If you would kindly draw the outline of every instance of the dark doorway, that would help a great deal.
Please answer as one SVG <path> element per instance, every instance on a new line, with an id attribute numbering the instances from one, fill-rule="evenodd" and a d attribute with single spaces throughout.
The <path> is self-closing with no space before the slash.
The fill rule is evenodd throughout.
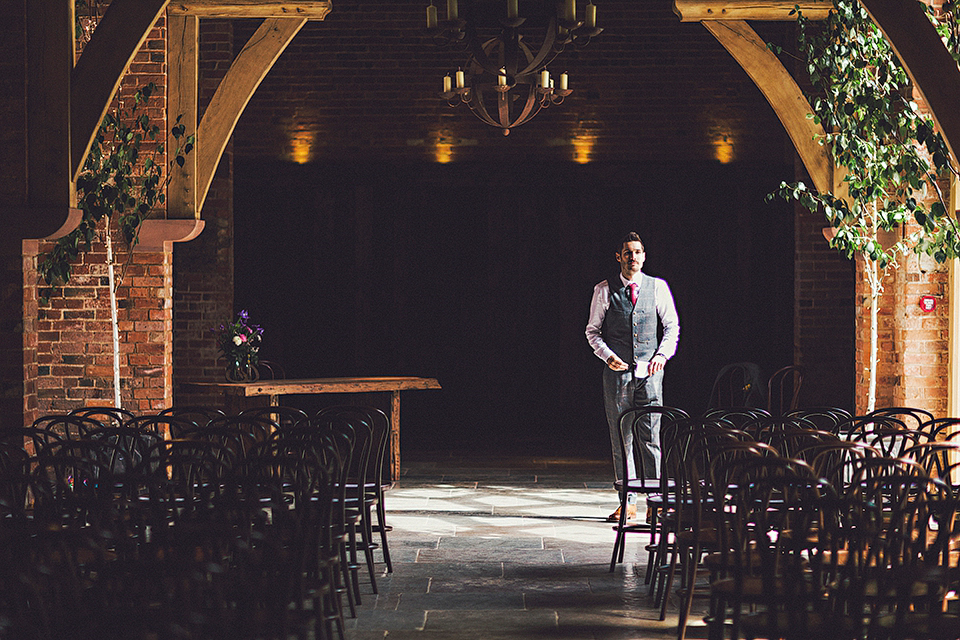
<path id="1" fill-rule="evenodd" d="M 410 392 L 403 399 L 403 450 L 470 448 L 606 455 L 609 450 L 600 397 L 600 362 L 590 351 L 583 332 L 593 285 L 616 272 L 615 246 L 626 231 L 637 230 L 648 245 L 645 271 L 669 281 L 681 318 L 680 351 L 667 367 L 665 402 L 696 412 L 704 408 L 716 370 L 728 361 L 756 361 L 767 373 L 793 361 L 793 210 L 781 202 L 766 203 L 763 197 L 794 172 L 793 166 L 690 165 L 670 166 L 553 163 L 492 166 L 471 163 L 406 165 L 300 165 L 237 159 L 235 167 L 235 301 L 265 327 L 264 357 L 282 362 L 290 377 L 361 375 L 420 375 L 439 378 L 444 391 Z"/>

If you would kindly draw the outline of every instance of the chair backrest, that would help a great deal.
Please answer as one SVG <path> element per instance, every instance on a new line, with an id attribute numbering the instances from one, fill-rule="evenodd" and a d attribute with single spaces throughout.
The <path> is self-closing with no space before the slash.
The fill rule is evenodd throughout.
<path id="1" fill-rule="evenodd" d="M 766 404 L 762 387 L 760 367 L 756 363 L 744 362 L 738 362 L 723 366 L 715 377 L 708 404 L 709 408 L 748 407 L 764 407 Z"/>
<path id="2" fill-rule="evenodd" d="M 845 409 L 833 407 L 808 407 L 804 408 L 798 408 L 783 414 L 788 417 L 801 417 L 810 422 L 815 424 L 817 429 L 837 434 L 841 424 L 852 419 L 852 414 Z"/>
<path id="3" fill-rule="evenodd" d="M 139 466 L 150 447 L 163 439 L 163 435 L 148 429 L 140 429 L 130 426 L 106 427 L 94 433 L 89 439 L 99 444 L 103 451 L 104 461 L 113 475 L 121 475 L 132 471 Z"/>
<path id="4" fill-rule="evenodd" d="M 212 420 L 216 418 L 224 417 L 225 413 L 221 409 L 206 406 L 196 405 L 175 405 L 160 411 L 158 415 L 165 416 L 172 416 L 189 421 L 198 426 L 204 426 Z"/>
<path id="5" fill-rule="evenodd" d="M 930 477 L 938 478 L 949 486 L 954 496 L 960 497 L 960 441 L 941 441 L 937 442 L 924 442 L 909 448 L 903 452 L 903 457 L 916 461 Z"/>
<path id="6" fill-rule="evenodd" d="M 257 365 L 257 369 L 260 375 L 260 379 L 271 380 L 286 379 L 286 373 L 283 367 L 278 362 L 269 360 L 259 359 Z"/>
<path id="7" fill-rule="evenodd" d="M 901 457 L 906 449 L 926 440 L 926 435 L 916 430 L 910 429 L 899 419 L 888 416 L 871 416 L 856 424 L 849 435 L 849 441 L 861 442 L 877 449 L 886 457 Z"/>
<path id="8" fill-rule="evenodd" d="M 125 425 L 138 431 L 149 431 L 155 433 L 163 438 L 171 438 L 176 439 L 180 438 L 183 432 L 196 427 L 196 423 L 189 418 L 171 414 L 156 414 L 154 415 L 145 415 L 134 418 L 128 421 Z"/>
<path id="9" fill-rule="evenodd" d="M 871 417 L 878 416 L 895 418 L 899 420 L 909 429 L 920 431 L 924 424 L 936 418 L 932 413 L 924 409 L 909 407 L 885 407 L 876 409 L 865 417 Z"/>
<path id="10" fill-rule="evenodd" d="M 741 429 L 749 433 L 755 440 L 769 442 L 778 433 L 786 429 L 801 429 L 816 430 L 816 424 L 801 417 L 795 417 L 776 415 L 758 417 L 742 425 Z"/>
<path id="11" fill-rule="evenodd" d="M 622 412 L 618 419 L 620 438 L 620 446 L 622 463 L 621 478 L 630 479 L 628 471 L 628 455 L 633 459 L 636 478 L 654 477 L 656 474 L 648 474 L 641 448 L 650 435 L 644 431 L 645 420 L 655 417 L 661 420 L 660 431 L 662 439 L 663 430 L 669 430 L 676 421 L 690 418 L 686 412 L 677 408 L 661 406 L 643 406 L 629 408 Z M 627 451 L 627 432 L 632 435 L 632 450 Z M 661 447 L 661 465 L 663 452 Z"/>
<path id="12" fill-rule="evenodd" d="M 863 443 L 842 440 L 811 443 L 796 452 L 796 458 L 806 461 L 814 470 L 817 475 L 831 484 L 838 494 L 842 494 L 850 482 L 854 471 L 860 460 L 867 457 L 878 457 L 882 454 L 877 450 Z"/>
<path id="13" fill-rule="evenodd" d="M 751 602 L 765 615 L 758 618 L 771 624 L 769 631 L 759 633 L 764 637 L 782 637 L 785 629 L 792 630 L 786 637 L 797 638 L 817 637 L 808 626 L 813 618 L 811 611 L 822 616 L 827 612 L 817 571 L 822 545 L 819 539 L 821 515 L 837 503 L 829 486 L 821 483 L 809 467 L 800 462 L 773 456 L 756 456 L 744 460 L 729 477 L 730 484 L 724 492 L 725 505 L 719 509 L 718 532 L 725 542 L 719 546 L 733 584 L 732 600 L 737 602 L 747 586 L 759 580 L 759 589 L 750 586 Z"/>
<path id="14" fill-rule="evenodd" d="M 725 424 L 729 424 L 732 428 L 742 429 L 749 423 L 761 418 L 766 418 L 770 417 L 769 413 L 764 409 L 760 408 L 742 407 L 709 408 L 701 417 L 706 421 L 721 421 Z"/>
<path id="15" fill-rule="evenodd" d="M 799 402 L 799 396 L 803 378 L 802 369 L 795 365 L 789 365 L 779 369 L 770 376 L 767 383 L 767 401 L 766 408 L 773 415 L 777 416 L 797 409 Z"/>
<path id="16" fill-rule="evenodd" d="M 217 428 L 224 427 L 234 429 L 238 429 L 245 433 L 244 437 L 251 437 L 257 442 L 265 442 L 270 438 L 272 433 L 277 430 L 277 425 L 267 417 L 255 415 L 235 415 L 215 418 L 208 423 L 208 426 Z"/>
<path id="17" fill-rule="evenodd" d="M 131 411 L 118 407 L 95 406 L 91 407 L 82 407 L 74 409 L 69 414 L 91 418 L 99 422 L 105 426 L 120 426 L 135 416 Z"/>
<path id="18" fill-rule="evenodd" d="M 288 406 L 259 406 L 242 410 L 239 415 L 260 418 L 272 421 L 276 428 L 281 429 L 292 427 L 309 420 L 308 414 L 299 408 Z"/>
<path id="19" fill-rule="evenodd" d="M 94 418 L 78 415 L 46 415 L 40 417 L 33 422 L 31 427 L 44 429 L 58 434 L 62 439 L 69 440 L 85 439 L 95 431 L 106 426 Z"/>

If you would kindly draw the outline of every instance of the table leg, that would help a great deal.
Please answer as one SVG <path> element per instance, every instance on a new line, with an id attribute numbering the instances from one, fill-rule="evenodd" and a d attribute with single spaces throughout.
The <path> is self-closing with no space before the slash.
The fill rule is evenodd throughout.
<path id="1" fill-rule="evenodd" d="M 390 464 L 390 480 L 392 484 L 398 482 L 400 471 L 400 390 L 391 391 L 390 424 L 391 437 Z"/>

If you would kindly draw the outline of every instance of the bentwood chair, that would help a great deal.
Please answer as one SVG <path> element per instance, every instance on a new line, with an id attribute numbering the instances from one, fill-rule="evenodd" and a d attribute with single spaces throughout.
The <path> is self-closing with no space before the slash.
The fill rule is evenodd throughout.
<path id="1" fill-rule="evenodd" d="M 727 486 L 715 493 L 724 503 L 715 511 L 723 538 L 718 554 L 722 557 L 723 575 L 711 582 L 712 607 L 710 621 L 710 638 L 722 638 L 729 607 L 732 620 L 730 638 L 738 638 L 742 630 L 747 637 L 798 638 L 822 637 L 822 618 L 815 609 L 822 606 L 820 578 L 810 570 L 820 550 L 818 535 L 824 491 L 831 492 L 833 488 L 818 479 L 811 469 L 803 463 L 773 455 L 746 457 L 723 472 Z"/>
<path id="2" fill-rule="evenodd" d="M 718 504 L 709 493 L 708 473 L 713 459 L 725 446 L 740 447 L 745 443 L 735 430 L 731 431 L 719 425 L 695 419 L 678 421 L 672 430 L 663 434 L 663 443 L 665 470 L 672 482 L 664 486 L 666 514 L 663 518 L 658 538 L 657 554 L 660 563 L 656 578 L 656 602 L 660 607 L 660 620 L 665 619 L 667 604 L 678 568 L 681 574 L 681 592 L 683 596 L 680 612 L 679 639 L 684 637 L 698 569 L 704 554 L 714 551 L 718 537 L 711 514 Z M 673 547 L 667 543 L 672 533 Z"/>
<path id="3" fill-rule="evenodd" d="M 949 489 L 940 481 L 926 476 L 918 465 L 891 459 L 875 459 L 856 473 L 846 494 L 841 516 L 842 528 L 833 535 L 843 541 L 843 553 L 838 555 L 835 584 L 835 596 L 847 614 L 837 627 L 850 627 L 852 637 L 933 638 L 929 626 L 932 621 L 941 619 L 950 583 L 949 536 L 943 534 L 945 521 L 942 507 L 952 502 Z"/>
<path id="4" fill-rule="evenodd" d="M 371 414 L 361 408 L 348 406 L 336 406 L 323 409 L 317 413 L 315 420 L 326 428 L 338 425 L 351 428 L 354 435 L 353 449 L 343 497 L 347 528 L 347 540 L 351 554 L 349 565 L 356 603 L 360 603 L 359 574 L 360 565 L 354 556 L 359 552 L 363 553 L 372 592 L 377 595 L 376 571 L 373 550 L 379 546 L 372 538 L 371 507 L 367 502 L 366 488 L 368 473 L 375 477 L 370 464 L 379 453 L 380 441 Z"/>
<path id="5" fill-rule="evenodd" d="M 740 362 L 725 365 L 718 371 L 711 390 L 708 406 L 712 408 L 761 407 L 765 405 L 764 392 L 761 388 L 761 373 L 758 365 L 750 362 Z"/>
<path id="6" fill-rule="evenodd" d="M 654 470 L 648 469 L 641 449 L 651 440 L 644 421 L 651 418 L 660 420 L 660 433 L 672 429 L 675 421 L 690 418 L 683 410 L 665 406 L 645 406 L 626 409 L 618 418 L 622 466 L 620 472 L 620 479 L 615 482 L 619 497 L 619 521 L 613 529 L 617 532 L 609 570 L 613 572 L 617 563 L 623 562 L 627 533 L 649 533 L 647 581 L 651 580 L 652 568 L 656 561 L 656 535 L 660 508 L 663 502 L 662 495 L 663 484 Z M 649 517 L 646 523 L 627 523 L 629 494 L 653 497 L 655 493 L 660 498 L 647 503 Z M 628 460 L 633 462 L 635 473 L 630 475 Z M 669 477 L 663 481 L 670 482 Z M 628 447 L 628 440 L 632 446 Z"/>
<path id="7" fill-rule="evenodd" d="M 779 416 L 797 409 L 799 402 L 799 395 L 803 380 L 802 369 L 795 365 L 788 365 L 778 370 L 771 375 L 767 383 L 767 401 L 766 408 L 773 416 Z"/>

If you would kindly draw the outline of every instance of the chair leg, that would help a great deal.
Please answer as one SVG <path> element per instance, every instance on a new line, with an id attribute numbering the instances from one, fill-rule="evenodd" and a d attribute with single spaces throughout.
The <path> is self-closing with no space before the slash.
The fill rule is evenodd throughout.
<path id="1" fill-rule="evenodd" d="M 657 554 L 658 542 L 657 544 L 658 511 L 653 507 L 653 516 L 649 519 L 650 531 L 650 538 L 648 546 L 647 544 L 648 560 L 644 580 L 644 584 L 650 584 L 651 582 L 655 564 L 658 559 Z"/>
<path id="2" fill-rule="evenodd" d="M 387 528 L 385 518 L 384 504 L 382 494 L 376 506 L 377 518 L 377 528 L 379 531 L 381 542 L 381 548 L 388 573 L 393 573 L 393 568 L 387 540 Z"/>
<path id="3" fill-rule="evenodd" d="M 690 552 L 687 558 L 684 568 L 683 566 L 685 587 L 684 600 L 680 608 L 680 616 L 678 624 L 678 640 L 685 640 L 686 628 L 690 613 L 694 594 L 697 570 L 699 563 L 699 546 L 696 544 L 690 546 Z"/>
<path id="4" fill-rule="evenodd" d="M 674 548 L 671 554 L 671 558 L 666 573 L 665 580 L 665 584 L 661 585 L 662 591 L 658 593 L 660 608 L 660 615 L 659 620 L 663 621 L 666 617 L 666 610 L 669 599 L 670 592 L 672 588 L 675 573 L 677 569 L 678 557 L 682 552 L 679 541 L 675 540 L 674 544 Z"/>
<path id="5" fill-rule="evenodd" d="M 372 505 L 368 502 L 364 501 L 363 508 L 363 513 L 361 525 L 362 543 L 365 559 L 372 588 L 374 594 L 378 593 L 375 574 L 376 572 L 373 550 L 376 545 L 373 541 L 372 524 Z"/>

